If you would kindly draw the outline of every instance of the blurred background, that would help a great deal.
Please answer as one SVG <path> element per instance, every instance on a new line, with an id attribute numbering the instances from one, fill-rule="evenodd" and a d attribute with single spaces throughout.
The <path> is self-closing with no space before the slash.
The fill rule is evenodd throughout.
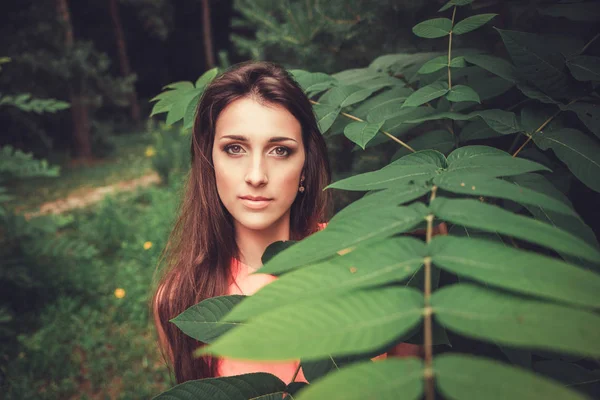
<path id="1" fill-rule="evenodd" d="M 8 399 L 148 399 L 172 386 L 168 371 L 162 362 L 147 307 L 153 275 L 174 217 L 189 159 L 189 129 L 165 122 L 165 113 L 150 117 L 153 99 L 169 83 L 195 80 L 206 71 L 250 59 L 278 61 L 288 68 L 330 73 L 367 66 L 378 57 L 390 53 L 413 53 L 424 61 L 446 50 L 446 40 L 424 40 L 412 34 L 412 27 L 425 19 L 438 17 L 445 0 L 320 1 L 316 0 L 11 0 L 0 2 L 0 251 L 0 397 Z M 476 0 L 467 13 L 497 13 L 493 27 L 550 34 L 564 33 L 564 46 L 583 46 L 597 31 L 598 16 L 587 11 L 560 18 L 543 6 L 549 2 Z M 326 135 L 335 180 L 386 165 L 393 154 L 385 143 L 355 153 L 355 145 L 341 134 Z M 599 195 L 575 180 L 562 188 L 597 235 L 599 215 L 596 206 Z M 499 35 L 490 25 L 472 35 L 456 36 L 454 46 L 480 49 L 507 58 Z M 336 211 L 356 198 L 352 193 L 335 193 Z M 508 105 L 515 95 L 507 89 L 496 88 Z M 423 125 L 407 133 L 415 137 L 428 128 Z M 588 48 L 591 54 L 600 52 L 598 40 Z"/>

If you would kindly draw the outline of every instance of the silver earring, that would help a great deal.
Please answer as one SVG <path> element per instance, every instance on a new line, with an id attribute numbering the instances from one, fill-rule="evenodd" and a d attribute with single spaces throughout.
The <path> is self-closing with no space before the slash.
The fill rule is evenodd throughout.
<path id="1" fill-rule="evenodd" d="M 303 186 L 303 182 L 305 178 L 303 177 L 301 177 L 299 189 L 298 189 L 300 193 L 303 193 L 305 191 L 305 187 Z"/>

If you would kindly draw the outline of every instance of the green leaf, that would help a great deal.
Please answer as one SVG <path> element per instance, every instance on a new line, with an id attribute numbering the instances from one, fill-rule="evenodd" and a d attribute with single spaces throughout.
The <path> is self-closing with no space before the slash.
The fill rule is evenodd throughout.
<path id="1" fill-rule="evenodd" d="M 378 89 L 376 88 L 364 88 L 354 85 L 350 85 L 346 86 L 335 86 L 320 97 L 319 102 L 320 103 L 336 106 L 343 108 L 362 101 L 369 97 L 373 93 Z"/>
<path id="2" fill-rule="evenodd" d="M 584 396 L 556 382 L 536 374 L 526 369 L 509 366 L 494 360 L 490 360 L 465 354 L 443 354 L 436 357 L 433 362 L 433 367 L 437 386 L 444 397 L 468 400 L 478 400 L 482 398 L 482 393 L 489 400 L 517 399 L 538 400 L 554 399 L 559 400 L 585 400 Z"/>
<path id="3" fill-rule="evenodd" d="M 448 164 L 445 156 L 438 151 L 429 149 L 411 153 L 396 160 L 384 167 L 385 168 L 389 168 L 401 165 L 409 166 L 412 165 L 423 165 L 427 166 L 431 165 L 441 169 L 447 168 Z"/>
<path id="4" fill-rule="evenodd" d="M 417 239 L 406 237 L 400 238 L 388 238 L 367 246 L 359 246 L 348 254 L 325 262 L 307 266 L 283 275 L 277 280 L 265 286 L 255 294 L 247 298 L 227 315 L 222 320 L 227 321 L 244 321 L 263 312 L 302 301 L 314 299 L 321 299 L 324 303 L 329 298 L 338 296 L 347 292 L 376 286 L 393 282 L 399 282 L 416 272 L 422 266 L 425 255 L 425 246 L 423 242 Z"/>
<path id="5" fill-rule="evenodd" d="M 346 126 L 344 130 L 344 135 L 353 142 L 365 149 L 365 145 L 376 135 L 381 128 L 384 122 L 375 123 L 361 122 L 353 122 Z"/>
<path id="6" fill-rule="evenodd" d="M 478 117 L 482 118 L 489 127 L 502 134 L 508 134 L 520 132 L 520 128 L 514 113 L 496 109 L 489 110 L 475 111 L 469 114 L 463 114 L 452 112 L 446 112 L 429 115 L 416 119 L 411 119 L 404 122 L 407 123 L 420 123 L 432 120 L 437 120 L 446 118 L 454 120 L 472 120 Z"/>
<path id="7" fill-rule="evenodd" d="M 313 110 L 316 116 L 319 128 L 321 133 L 324 134 L 331 126 L 334 122 L 341 111 L 341 107 L 325 104 L 319 104 L 313 104 Z"/>
<path id="8" fill-rule="evenodd" d="M 308 95 L 313 95 L 320 92 L 331 88 L 337 83 L 336 79 L 327 74 L 318 72 L 316 73 L 308 73 L 308 72 L 296 78 L 297 82 Z"/>
<path id="9" fill-rule="evenodd" d="M 209 83 L 218 75 L 219 71 L 219 69 L 215 67 L 215 68 L 209 70 L 205 72 L 196 80 L 195 85 L 196 88 L 202 89 Z"/>
<path id="10" fill-rule="evenodd" d="M 482 26 L 488 22 L 492 19 L 499 14 L 478 14 L 466 18 L 458 22 L 452 29 L 453 34 L 458 35 L 470 32 Z"/>
<path id="11" fill-rule="evenodd" d="M 575 112 L 581 121 L 585 124 L 587 128 L 599 138 L 600 138 L 600 108 L 598 104 L 590 103 L 575 103 L 564 107 L 564 109 L 569 110 Z"/>
<path id="12" fill-rule="evenodd" d="M 192 129 L 196 115 L 196 113 L 202 93 L 198 93 L 188 104 L 183 118 L 183 125 L 184 129 Z"/>
<path id="13" fill-rule="evenodd" d="M 379 170 L 356 175 L 330 184 L 325 189 L 333 188 L 346 190 L 361 191 L 392 188 L 402 186 L 412 181 L 422 182 L 432 178 L 435 174 L 438 168 L 432 165 L 413 165 L 409 166 L 396 166 L 383 168 Z"/>
<path id="14" fill-rule="evenodd" d="M 416 25 L 412 28 L 412 32 L 417 36 L 424 38 L 437 38 L 447 36 L 452 28 L 452 21 L 447 18 L 437 18 L 433 19 L 427 20 Z"/>
<path id="15" fill-rule="evenodd" d="M 449 101 L 454 102 L 472 101 L 474 102 L 481 103 L 479 96 L 471 87 L 464 85 L 455 85 L 447 92 L 446 97 Z"/>
<path id="16" fill-rule="evenodd" d="M 570 59 L 568 59 L 566 64 L 575 78 L 580 81 L 596 81 L 600 80 L 600 58 L 596 57 L 583 55 L 579 55 Z"/>
<path id="17" fill-rule="evenodd" d="M 201 349 L 200 354 L 209 353 L 239 359 L 268 360 L 288 360 L 300 358 L 315 359 L 334 354 L 339 356 L 366 352 L 383 346 L 415 326 L 421 319 L 423 303 L 423 296 L 419 291 L 407 288 L 387 287 L 382 289 L 359 290 L 331 299 L 325 302 L 318 300 L 301 301 L 266 312 L 252 319 L 247 323 L 219 338 L 217 342 Z"/>
<path id="18" fill-rule="evenodd" d="M 207 299 L 197 304 L 190 307 L 180 314 L 171 320 L 175 325 L 187 335 L 195 339 L 205 343 L 211 343 L 217 338 L 232 328 L 240 324 L 236 322 L 221 322 L 221 318 L 229 312 L 233 307 L 241 302 L 246 297 L 239 295 L 230 295 L 228 296 L 219 296 Z"/>
<path id="19" fill-rule="evenodd" d="M 545 150 L 552 149 L 558 158 L 565 163 L 571 172 L 582 182 L 596 192 L 600 192 L 600 181 L 597 176 L 600 176 L 600 145 L 595 141 L 591 139 L 578 130 L 569 128 L 563 128 L 563 129 L 543 131 L 533 135 L 533 140 L 541 149 Z"/>
<path id="20" fill-rule="evenodd" d="M 432 73 L 441 69 L 448 67 L 448 56 L 439 56 L 425 63 L 418 71 L 419 74 L 427 74 Z M 461 68 L 466 66 L 465 59 L 463 56 L 453 58 L 450 63 L 450 67 L 457 68 Z"/>
<path id="21" fill-rule="evenodd" d="M 400 205 L 417 199 L 423 196 L 431 190 L 431 186 L 415 184 L 408 184 L 396 188 L 374 191 L 368 193 L 360 199 L 347 206 L 334 215 L 332 221 L 335 219 L 345 218 L 352 214 L 357 215 L 366 210 L 379 207 L 383 204 L 390 205 Z"/>
<path id="22" fill-rule="evenodd" d="M 446 10 L 454 6 L 464 6 L 472 3 L 475 0 L 451 0 L 438 10 L 438 12 L 441 12 Z"/>
<path id="23" fill-rule="evenodd" d="M 448 86 L 447 82 L 440 81 L 436 81 L 436 82 L 421 88 L 409 96 L 401 107 L 416 107 L 438 98 L 445 95 L 448 91 Z"/>
<path id="24" fill-rule="evenodd" d="M 414 91 L 410 88 L 404 87 L 395 87 L 384 91 L 364 101 L 352 111 L 352 115 L 353 115 L 362 119 L 367 119 L 367 115 L 381 107 L 385 107 L 389 103 L 394 103 L 394 104 L 403 102 Z M 377 122 L 379 121 L 374 121 L 368 120 L 371 122 Z"/>
<path id="25" fill-rule="evenodd" d="M 531 86 L 521 83 L 516 85 L 519 90 L 527 97 L 531 99 L 538 100 L 543 103 L 548 104 L 561 104 L 548 95 L 538 90 Z"/>
<path id="26" fill-rule="evenodd" d="M 425 63 L 418 71 L 419 74 L 427 74 L 432 73 L 439 70 L 443 68 L 448 68 L 448 56 L 439 56 Z"/>
<path id="27" fill-rule="evenodd" d="M 163 87 L 163 90 L 170 89 L 187 91 L 188 90 L 194 89 L 194 86 L 191 82 L 187 81 L 179 81 L 181 82 L 177 82 L 171 83 Z"/>
<path id="28" fill-rule="evenodd" d="M 441 130 L 439 129 L 423 133 L 407 143 L 414 149 L 418 151 L 420 150 L 433 149 L 445 154 L 449 153 L 455 146 L 454 136 L 447 130 Z M 409 155 L 409 150 L 403 147 L 397 151 L 391 159 L 395 160 L 405 155 Z"/>
<path id="29" fill-rule="evenodd" d="M 477 120 L 466 124 L 460 132 L 459 137 L 460 142 L 467 142 L 472 140 L 485 139 L 489 138 L 494 137 L 502 136 L 502 134 L 492 129 L 482 120 Z"/>
<path id="30" fill-rule="evenodd" d="M 542 222 L 507 211 L 499 207 L 480 202 L 476 200 L 464 199 L 447 199 L 438 197 L 429 205 L 435 216 L 452 223 L 507 235 L 511 236 L 559 251 L 578 256 L 594 262 L 600 262 L 600 253 L 597 248 L 590 245 L 581 239 L 565 231 Z"/>
<path id="31" fill-rule="evenodd" d="M 259 270 L 261 273 L 278 274 L 295 269 L 301 266 L 323 260 L 336 255 L 337 252 L 351 248 L 367 241 L 383 238 L 411 230 L 423 221 L 428 212 L 427 208 L 421 203 L 398 207 L 392 203 L 369 209 L 357 215 L 352 214 L 347 217 L 332 219 L 325 230 L 314 233 L 275 256 Z"/>
<path id="32" fill-rule="evenodd" d="M 234 376 L 193 380 L 182 383 L 155 397 L 156 400 L 191 400 L 198 399 L 225 400 L 272 399 L 275 399 L 269 395 L 283 396 L 286 386 L 280 379 L 273 375 L 265 373 L 252 373 Z"/>
<path id="33" fill-rule="evenodd" d="M 482 239 L 461 238 L 448 236 L 438 236 L 433 238 L 430 247 L 431 256 L 434 264 L 455 274 L 498 287 L 578 306 L 600 308 L 600 275 L 566 263 L 560 260 L 535 253 L 516 249 Z"/>
<path id="34" fill-rule="evenodd" d="M 521 75 L 542 91 L 552 97 L 563 98 L 570 90 L 568 77 L 564 71 L 565 64 L 563 55 L 550 43 L 541 36 L 529 33 L 497 29 L 500 34 L 505 45 L 513 61 L 517 66 Z"/>
<path id="35" fill-rule="evenodd" d="M 408 358 L 406 359 L 388 359 L 376 362 L 363 362 L 347 367 L 324 378 L 317 383 L 308 387 L 299 394 L 298 400 L 334 399 L 357 400 L 372 398 L 396 400 L 400 393 L 402 398 L 408 400 L 421 398 L 423 387 L 423 366 L 420 360 Z"/>
<path id="36" fill-rule="evenodd" d="M 402 115 L 400 111 L 404 111 L 407 109 L 400 109 L 406 98 L 398 98 L 396 99 L 390 100 L 372 108 L 368 113 L 366 118 L 368 122 L 375 123 L 385 123 L 388 119 L 397 117 L 398 115 Z"/>
<path id="37" fill-rule="evenodd" d="M 544 207 L 551 210 L 568 215 L 575 216 L 577 215 L 573 209 L 561 201 L 542 193 L 516 185 L 510 182 L 475 173 L 464 173 L 462 170 L 459 174 L 450 172 L 437 175 L 434 179 L 433 183 L 442 189 L 450 192 L 475 196 L 482 196 L 499 198 L 511 200 L 518 203 Z"/>
<path id="38" fill-rule="evenodd" d="M 180 120 L 184 117 L 187 110 L 188 106 L 192 100 L 202 93 L 199 89 L 193 89 L 185 91 L 181 90 L 177 99 L 172 105 L 169 111 L 165 122 L 167 125 L 171 125 Z"/>
<path id="39" fill-rule="evenodd" d="M 529 172 L 541 170 L 545 170 L 549 171 L 549 169 L 542 165 L 526 159 L 518 158 L 514 158 L 504 151 L 492 147 L 484 146 L 464 146 L 453 151 L 448 157 L 448 172 L 457 173 L 474 173 L 491 177 L 516 175 Z"/>
<path id="40" fill-rule="evenodd" d="M 518 296 L 491 290 L 469 284 L 455 284 L 438 290 L 432 294 L 431 303 L 435 317 L 448 329 L 463 335 L 483 340 L 489 340 L 511 346 L 545 350 L 553 350 L 577 355 L 598 357 L 600 353 L 600 343 L 597 339 L 597 333 L 600 329 L 600 315 L 595 313 L 561 305 L 526 299 Z"/>
<path id="41" fill-rule="evenodd" d="M 544 361 L 539 361 L 534 364 L 534 370 L 539 373 L 544 375 L 552 379 L 559 381 L 568 386 L 574 386 L 576 385 L 586 393 L 585 385 L 590 385 L 587 394 L 593 396 L 594 390 L 593 386 L 597 386 L 595 393 L 597 393 L 598 382 L 600 382 L 600 370 L 597 369 L 592 371 L 573 363 L 556 360 L 542 360 Z"/>
<path id="42" fill-rule="evenodd" d="M 573 21 L 583 21 L 587 22 L 594 21 L 600 21 L 600 11 L 595 1 L 583 1 L 585 2 L 573 3 L 572 2 L 559 4 L 553 4 L 538 8 L 538 10 L 541 14 L 556 17 L 564 17 Z"/>

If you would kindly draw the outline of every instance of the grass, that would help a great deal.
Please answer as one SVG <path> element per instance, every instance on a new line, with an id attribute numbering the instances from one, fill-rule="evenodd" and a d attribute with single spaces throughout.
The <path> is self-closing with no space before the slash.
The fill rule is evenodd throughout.
<path id="1" fill-rule="evenodd" d="M 6 207 L 20 213 L 37 210 L 44 203 L 57 200 L 72 195 L 82 195 L 91 189 L 110 185 L 120 181 L 138 178 L 152 172 L 151 160 L 145 156 L 145 149 L 152 144 L 152 136 L 148 133 L 117 136 L 113 137 L 116 147 L 112 155 L 106 158 L 97 160 L 87 165 L 71 165 L 67 162 L 60 163 L 60 176 L 55 178 L 38 178 L 23 180 L 15 183 L 11 190 L 15 197 L 13 201 L 6 203 Z"/>

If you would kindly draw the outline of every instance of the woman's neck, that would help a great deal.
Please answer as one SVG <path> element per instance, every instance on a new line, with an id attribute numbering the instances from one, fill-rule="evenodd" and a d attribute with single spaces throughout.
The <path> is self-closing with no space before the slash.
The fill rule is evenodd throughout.
<path id="1" fill-rule="evenodd" d="M 290 232 L 289 216 L 285 216 L 265 230 L 253 230 L 236 223 L 235 228 L 237 245 L 240 251 L 240 261 L 249 267 L 253 270 L 257 270 L 263 265 L 261 259 L 264 252 L 269 245 L 277 241 L 285 241 L 289 240 Z"/>

